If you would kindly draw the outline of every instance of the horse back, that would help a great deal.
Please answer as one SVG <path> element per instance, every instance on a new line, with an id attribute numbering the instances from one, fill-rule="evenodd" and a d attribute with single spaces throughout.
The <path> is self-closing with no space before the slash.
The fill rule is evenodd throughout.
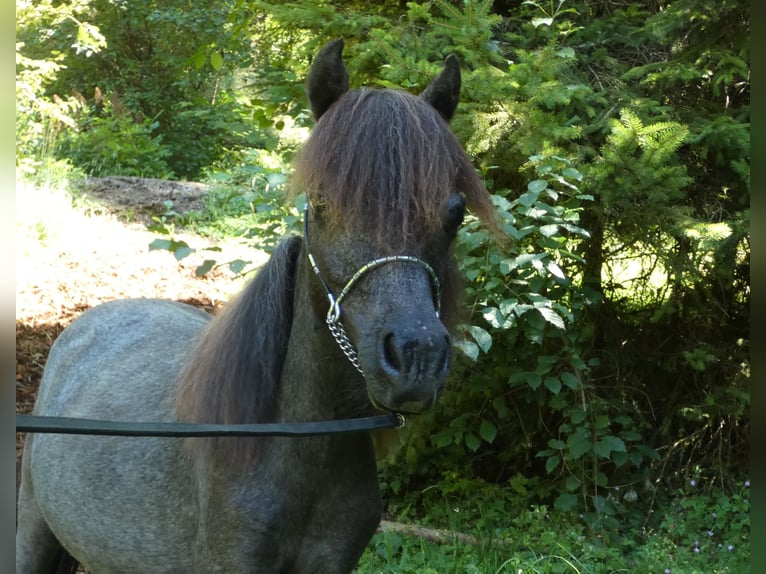
<path id="1" fill-rule="evenodd" d="M 34 410 L 35 414 L 57 416 L 77 416 L 106 419 L 119 416 L 122 420 L 156 420 L 157 408 L 167 408 L 171 387 L 190 352 L 198 335 L 210 316 L 194 307 L 170 301 L 151 299 L 129 299 L 109 302 L 88 310 L 63 331 L 50 350 Z M 171 413 L 164 413 L 166 421 Z"/>

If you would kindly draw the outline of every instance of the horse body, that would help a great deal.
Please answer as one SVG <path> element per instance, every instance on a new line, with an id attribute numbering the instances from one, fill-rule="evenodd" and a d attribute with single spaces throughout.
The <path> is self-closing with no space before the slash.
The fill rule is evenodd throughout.
<path id="1" fill-rule="evenodd" d="M 40 534 L 44 532 L 54 547 L 52 536 L 92 572 L 236 572 L 348 572 L 354 565 L 380 518 L 380 501 L 375 482 L 375 464 L 368 436 L 250 439 L 267 441 L 258 463 L 243 474 L 221 480 L 208 472 L 200 476 L 182 441 L 171 438 L 139 438 L 30 435 L 24 455 L 20 521 L 27 539 L 16 546 L 21 562 L 43 557 Z M 208 319 L 194 308 L 159 300 L 123 300 L 98 306 L 75 321 L 53 345 L 46 368 L 46 380 L 34 411 L 59 416 L 101 417 L 105 419 L 175 421 L 168 385 L 176 379 Z M 335 416 L 330 400 L 315 391 L 332 391 L 317 383 L 324 373 L 313 346 L 292 345 L 284 371 L 285 378 L 302 383 L 287 391 L 293 397 L 284 413 L 291 420 L 328 420 Z M 88 494 L 74 498 L 66 496 L 74 491 Z M 306 321 L 299 312 L 293 321 Z"/>
<path id="2" fill-rule="evenodd" d="M 318 123 L 299 161 L 296 180 L 303 185 L 313 212 L 306 219 L 306 237 L 285 238 L 249 285 L 215 318 L 183 304 L 156 300 L 113 301 L 86 312 L 64 331 L 51 349 L 35 408 L 35 414 L 132 421 L 182 421 L 208 423 L 300 422 L 366 416 L 382 410 L 417 413 L 433 405 L 442 390 L 450 362 L 449 318 L 455 302 L 455 269 L 449 250 L 466 204 L 487 222 L 492 210 L 485 188 L 446 125 L 457 102 L 460 69 L 452 58 L 421 98 L 393 91 L 348 90 L 348 78 L 341 59 L 342 41 L 335 41 L 319 52 L 309 75 L 309 100 Z M 17 573 L 50 572 L 62 547 L 93 573 L 152 572 L 212 572 L 347 573 L 353 569 L 380 520 L 381 508 L 374 455 L 368 433 L 304 438 L 139 438 L 30 434 L 25 445 L 17 517 Z M 338 312 L 359 361 L 354 366 L 327 327 L 328 297 L 352 288 Z"/>
<path id="3" fill-rule="evenodd" d="M 183 540 L 193 540 L 195 498 L 192 468 L 178 441 L 161 438 L 122 440 L 117 437 L 93 437 L 30 434 L 24 449 L 18 519 L 17 564 L 20 571 L 37 571 L 30 565 L 51 560 L 55 554 L 46 554 L 45 547 L 57 548 L 57 539 L 70 553 L 94 571 L 119 572 L 128 569 L 142 555 L 166 557 L 168 547 L 183 547 Z M 96 417 L 111 420 L 174 420 L 167 385 L 173 381 L 207 319 L 195 309 L 164 301 L 125 301 L 109 302 L 84 314 L 62 333 L 51 349 L 34 412 L 60 416 Z M 171 571 L 175 565 L 169 556 L 167 566 L 157 571 Z M 166 508 L 170 492 L 176 508 Z M 135 348 L 156 350 L 135 355 Z M 85 496 L 67 496 L 67 492 L 83 492 Z M 122 531 L 120 538 L 109 534 Z"/>

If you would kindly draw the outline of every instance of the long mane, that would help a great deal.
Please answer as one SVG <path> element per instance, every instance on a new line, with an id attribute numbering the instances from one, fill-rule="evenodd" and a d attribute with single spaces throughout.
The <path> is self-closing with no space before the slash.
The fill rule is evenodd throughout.
<path id="1" fill-rule="evenodd" d="M 253 279 L 206 327 L 176 385 L 174 399 L 176 414 L 179 420 L 187 422 L 229 424 L 270 422 L 275 414 L 276 399 L 292 323 L 296 265 L 302 242 L 300 237 L 291 237 L 282 241 Z M 201 438 L 190 441 L 193 450 L 216 454 L 245 464 L 255 456 L 255 448 L 260 441 L 244 438 Z"/>

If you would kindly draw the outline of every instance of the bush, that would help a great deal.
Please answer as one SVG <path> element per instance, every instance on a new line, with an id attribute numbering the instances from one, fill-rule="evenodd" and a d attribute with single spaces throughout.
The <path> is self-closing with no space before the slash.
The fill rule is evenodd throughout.
<path id="1" fill-rule="evenodd" d="M 162 141 L 162 136 L 157 133 L 158 123 L 147 118 L 137 122 L 128 113 L 116 111 L 113 105 L 107 103 L 97 113 L 81 114 L 78 123 L 78 130 L 66 132 L 63 137 L 58 149 L 59 154 L 69 159 L 72 164 L 92 176 L 118 175 L 172 179 L 174 174 L 169 167 L 167 161 L 172 152 Z"/>

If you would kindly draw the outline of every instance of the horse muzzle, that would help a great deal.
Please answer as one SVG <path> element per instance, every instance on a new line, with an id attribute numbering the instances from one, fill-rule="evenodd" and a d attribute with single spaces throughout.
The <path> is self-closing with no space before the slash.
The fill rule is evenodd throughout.
<path id="1" fill-rule="evenodd" d="M 433 406 L 443 390 L 451 363 L 451 340 L 444 326 L 437 320 L 428 325 L 419 322 L 387 330 L 379 339 L 373 358 L 364 353 L 360 356 L 367 377 L 368 393 L 375 406 L 392 411 L 413 414 L 422 412 Z"/>

